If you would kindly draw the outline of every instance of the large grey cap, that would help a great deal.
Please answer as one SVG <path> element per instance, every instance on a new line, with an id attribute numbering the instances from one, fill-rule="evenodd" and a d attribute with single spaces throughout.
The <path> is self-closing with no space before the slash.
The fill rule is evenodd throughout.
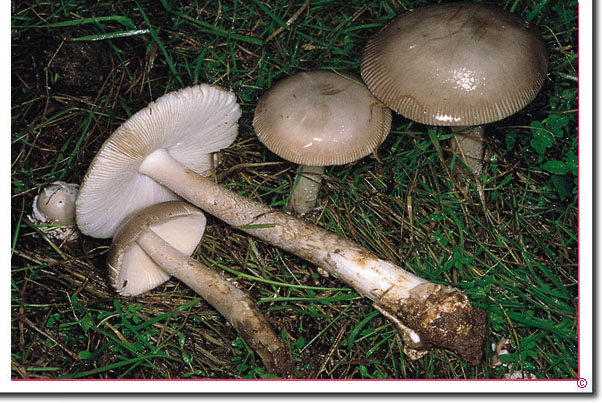
<path id="1" fill-rule="evenodd" d="M 181 201 L 172 201 L 152 205 L 127 217 L 117 228 L 107 256 L 108 275 L 111 286 L 121 295 L 132 296 L 144 293 L 160 285 L 169 279 L 170 275 L 158 266 L 145 252 L 141 247 L 136 244 L 136 240 L 143 231 L 151 230 L 181 252 L 187 255 L 191 255 L 201 240 L 205 229 L 206 219 L 202 211 L 191 204 Z"/>
<path id="2" fill-rule="evenodd" d="M 470 3 L 449 3 L 418 8 L 400 15 L 369 40 L 365 48 L 361 63 L 361 74 L 369 89 L 389 107 L 411 120 L 430 125 L 465 126 L 484 124 L 502 119 L 520 110 L 535 97 L 543 85 L 547 70 L 547 54 L 544 41 L 534 27 L 521 18 L 496 7 Z"/>
<path id="3" fill-rule="evenodd" d="M 211 85 L 203 84 L 166 94 L 135 114 L 118 128 L 105 142 L 92 162 L 82 182 L 76 205 L 76 223 L 84 234 L 99 238 L 108 238 L 112 236 L 118 224 L 130 213 L 150 205 L 169 200 L 178 200 L 178 196 L 148 177 L 137 172 L 139 167 L 149 153 L 162 148 L 186 167 L 200 174 L 211 168 L 210 154 L 228 146 L 235 140 L 238 128 L 237 122 L 241 115 L 240 108 L 233 93 Z"/>
<path id="4" fill-rule="evenodd" d="M 391 123 L 391 112 L 368 91 L 359 77 L 348 74 L 338 74 L 331 71 L 300 72 L 278 82 L 263 95 L 256 108 L 253 125 L 261 142 L 274 153 L 287 160 L 299 164 L 313 166 L 339 165 L 355 161 L 369 154 L 382 143 L 390 131 Z"/>

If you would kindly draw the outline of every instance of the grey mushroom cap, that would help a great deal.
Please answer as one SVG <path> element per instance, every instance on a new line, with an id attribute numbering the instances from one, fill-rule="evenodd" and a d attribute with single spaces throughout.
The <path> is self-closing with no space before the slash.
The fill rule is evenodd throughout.
<path id="1" fill-rule="evenodd" d="M 159 149 L 164 149 L 189 169 L 201 175 L 212 167 L 211 154 L 230 145 L 235 139 L 238 129 L 237 122 L 241 115 L 240 108 L 233 93 L 211 85 L 202 84 L 166 94 L 135 114 L 118 128 L 104 143 L 92 162 L 82 182 L 76 205 L 76 221 L 82 233 L 99 238 L 110 238 L 119 224 L 128 214 L 160 202 L 180 199 L 177 195 L 150 178 L 138 172 L 140 166 L 148 155 Z"/>
<path id="2" fill-rule="evenodd" d="M 254 117 L 253 124 L 259 139 L 267 148 L 284 159 L 301 165 L 318 166 L 341 165 L 355 161 L 371 153 L 382 143 L 389 133 L 391 125 L 391 111 L 387 108 L 367 90 L 360 78 L 347 73 L 337 73 L 330 71 L 312 71 L 298 73 L 278 82 L 264 94 L 258 103 Z"/>
<path id="3" fill-rule="evenodd" d="M 361 74 L 369 89 L 389 107 L 409 119 L 428 125 L 463 126 L 479 125 L 500 120 L 516 112 L 532 101 L 543 85 L 547 71 L 547 53 L 543 39 L 533 26 L 521 18 L 496 7 L 470 3 L 450 3 L 423 7 L 411 10 L 397 17 L 369 40 L 365 48 L 361 63 Z"/>
<path id="4" fill-rule="evenodd" d="M 119 294 L 127 296 L 135 296 L 146 292 L 159 286 L 170 278 L 170 274 L 160 268 L 142 248 L 136 244 L 136 240 L 144 230 L 150 229 L 179 251 L 190 256 L 200 242 L 204 233 L 206 222 L 205 216 L 201 210 L 184 201 L 172 201 L 155 204 L 129 216 L 116 229 L 112 244 L 107 255 L 108 276 L 111 285 Z"/>
<path id="5" fill-rule="evenodd" d="M 41 188 L 39 193 L 34 199 L 32 209 L 32 214 L 26 217 L 34 224 L 39 225 L 39 230 L 42 232 L 50 239 L 69 242 L 77 240 L 80 233 L 75 224 L 75 206 L 79 185 L 60 181 L 56 181 Z"/>
<path id="6" fill-rule="evenodd" d="M 61 181 L 57 181 L 43 187 L 38 195 L 34 198 L 33 209 L 33 214 L 36 220 L 43 223 L 50 223 L 71 224 L 75 224 L 75 203 L 78 193 L 78 185 L 68 183 Z"/>

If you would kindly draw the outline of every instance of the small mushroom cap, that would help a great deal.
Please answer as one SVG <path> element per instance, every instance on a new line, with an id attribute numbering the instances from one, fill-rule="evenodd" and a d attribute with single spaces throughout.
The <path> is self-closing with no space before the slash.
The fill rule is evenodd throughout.
<path id="1" fill-rule="evenodd" d="M 254 117 L 253 124 L 259 139 L 267 148 L 284 159 L 299 164 L 313 166 L 341 165 L 355 161 L 369 154 L 382 143 L 390 131 L 391 123 L 391 112 L 366 89 L 360 78 L 349 74 L 339 74 L 329 71 L 312 71 L 299 73 L 280 81 L 265 93 L 258 103 Z"/>
<path id="2" fill-rule="evenodd" d="M 151 230 L 181 252 L 187 255 L 191 255 L 201 240 L 205 229 L 206 219 L 202 211 L 190 204 L 182 201 L 171 201 L 152 205 L 127 217 L 119 226 L 115 232 L 112 244 L 107 255 L 107 265 L 110 284 L 121 295 L 132 296 L 141 294 L 159 286 L 169 279 L 170 275 L 158 266 L 135 241 L 143 231 Z"/>
<path id="3" fill-rule="evenodd" d="M 369 89 L 389 107 L 411 120 L 430 125 L 463 126 L 479 125 L 503 119 L 521 109 L 535 97 L 543 85 L 547 70 L 547 54 L 543 39 L 532 26 L 521 18 L 499 8 L 471 3 L 449 3 L 418 8 L 400 15 L 369 40 L 365 48 L 361 63 L 361 74 Z"/>
<path id="4" fill-rule="evenodd" d="M 130 213 L 159 202 L 179 199 L 179 197 L 147 176 L 138 173 L 139 166 L 149 154 L 161 148 L 166 149 L 170 155 L 189 169 L 201 174 L 211 168 L 211 154 L 230 145 L 236 138 L 241 111 L 234 94 L 214 86 L 204 84 L 165 94 L 135 114 L 118 128 L 105 142 L 93 160 L 82 182 L 76 205 L 76 221 L 82 233 L 99 238 L 111 238 L 119 223 Z"/>
<path id="5" fill-rule="evenodd" d="M 41 190 L 38 196 L 34 198 L 33 211 L 34 217 L 41 222 L 46 223 L 75 224 L 75 203 L 78 193 L 78 185 L 68 183 L 61 181 L 57 181 L 45 186 Z"/>

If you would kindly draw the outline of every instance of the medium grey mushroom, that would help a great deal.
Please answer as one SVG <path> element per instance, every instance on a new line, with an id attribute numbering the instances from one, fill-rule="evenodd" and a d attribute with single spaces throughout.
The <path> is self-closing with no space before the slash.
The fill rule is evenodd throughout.
<path id="1" fill-rule="evenodd" d="M 337 73 L 330 71 L 312 71 L 298 73 L 282 80 L 267 91 L 258 102 L 253 121 L 253 125 L 261 142 L 270 150 L 286 160 L 299 164 L 299 172 L 295 180 L 294 189 L 289 200 L 289 207 L 298 214 L 306 214 L 314 208 L 320 187 L 325 166 L 341 165 L 353 162 L 373 152 L 387 138 L 391 125 L 391 111 L 380 103 L 366 88 L 359 77 L 346 73 Z"/>
<path id="2" fill-rule="evenodd" d="M 268 321 L 250 297 L 243 291 L 203 264 L 190 257 L 203 236 L 206 222 L 205 215 L 197 208 L 183 201 L 170 201 L 149 206 L 129 216 L 117 227 L 107 258 L 107 263 L 111 285 L 122 295 L 138 295 L 156 287 L 172 276 L 184 282 L 225 317 L 245 340 L 261 357 L 268 371 L 285 376 L 291 375 L 292 368 L 287 348 L 274 332 Z"/>
<path id="3" fill-rule="evenodd" d="M 457 133 L 451 147 L 477 177 L 483 173 L 483 125 L 503 119 L 517 112 L 533 100 L 543 85 L 547 70 L 547 53 L 543 39 L 533 26 L 521 18 L 496 7 L 470 3 L 449 3 L 413 9 L 398 16 L 367 42 L 361 62 L 361 75 L 371 92 L 390 108 L 411 120 L 428 125 L 449 126 Z"/>
<path id="4" fill-rule="evenodd" d="M 457 352 L 467 361 L 475 362 L 481 359 L 486 328 L 484 310 L 473 306 L 465 295 L 453 287 L 434 284 L 412 274 L 393 263 L 379 258 L 373 253 L 354 243 L 304 220 L 274 209 L 222 187 L 188 166 L 191 162 L 208 158 L 201 153 L 218 150 L 217 145 L 228 146 L 235 135 L 235 120 L 241 115 L 235 104 L 234 95 L 225 93 L 216 94 L 209 106 L 200 101 L 194 108 L 183 105 L 172 109 L 183 113 L 166 113 L 161 110 L 165 97 L 178 98 L 180 93 L 164 96 L 152 104 L 152 113 L 144 111 L 138 113 L 125 123 L 105 142 L 92 162 L 81 186 L 77 204 L 77 221 L 84 234 L 97 237 L 111 237 L 117 224 L 107 224 L 113 212 L 123 217 L 140 208 L 141 203 L 152 197 L 153 203 L 179 196 L 226 223 L 309 261 L 355 289 L 362 295 L 374 301 L 374 306 L 395 324 L 401 332 L 412 358 L 417 356 L 433 346 L 448 348 Z M 182 148 L 189 151 L 186 159 L 171 149 L 180 141 L 198 145 L 198 149 L 189 147 Z M 182 139 L 179 124 L 203 115 L 199 122 L 185 124 L 194 139 Z M 144 133 L 143 140 L 131 140 L 140 138 L 138 131 Z M 222 111 L 214 104 L 221 104 Z M 208 128 L 202 128 L 204 120 Z"/>

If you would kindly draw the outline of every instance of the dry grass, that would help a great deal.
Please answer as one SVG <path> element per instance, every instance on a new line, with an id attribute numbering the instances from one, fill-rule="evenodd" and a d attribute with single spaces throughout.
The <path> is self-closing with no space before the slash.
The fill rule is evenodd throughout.
<path id="1" fill-rule="evenodd" d="M 284 207 L 297 168 L 270 153 L 258 142 L 251 124 L 255 104 L 265 89 L 278 80 L 299 71 L 318 68 L 357 71 L 364 41 L 391 17 L 428 1 L 339 2 L 333 1 L 253 2 L 182 2 L 170 7 L 167 1 L 76 2 L 23 1 L 13 3 L 12 32 L 12 286 L 12 377 L 17 378 L 267 378 L 260 361 L 218 313 L 180 282 L 172 280 L 146 295 L 133 298 L 118 297 L 106 283 L 104 260 L 110 241 L 84 237 L 74 243 L 57 244 L 28 222 L 32 202 L 40 187 L 57 179 L 79 184 L 99 146 L 128 116 L 167 91 L 202 82 L 216 83 L 235 92 L 243 109 L 238 139 L 220 155 L 217 177 L 222 185 L 280 209 Z M 548 160 L 569 163 L 567 157 L 576 152 L 576 1 L 500 1 L 499 4 L 538 23 L 550 51 L 550 77 L 537 99 L 521 112 L 491 128 L 489 145 L 495 157 L 480 188 L 459 189 L 442 167 L 446 130 L 433 131 L 395 115 L 393 131 L 377 153 L 351 165 L 328 168 L 318 209 L 306 219 L 357 242 L 428 280 L 456 285 L 489 313 L 489 344 L 506 336 L 514 345 L 508 363 L 544 378 L 575 378 L 577 371 L 577 214 L 576 191 L 571 172 L 555 173 L 542 168 Z M 403 342 L 393 326 L 373 309 L 370 302 L 334 279 L 320 276 L 315 267 L 209 217 L 206 234 L 194 257 L 227 274 L 248 291 L 290 347 L 298 378 L 502 378 L 507 368 L 489 366 L 490 350 L 481 365 L 469 366 L 449 351 L 435 350 L 414 363 L 403 356 Z M 535 121 L 555 135 L 541 154 L 534 142 L 550 139 L 532 126 Z M 560 124 L 551 117 L 567 117 Z"/>

